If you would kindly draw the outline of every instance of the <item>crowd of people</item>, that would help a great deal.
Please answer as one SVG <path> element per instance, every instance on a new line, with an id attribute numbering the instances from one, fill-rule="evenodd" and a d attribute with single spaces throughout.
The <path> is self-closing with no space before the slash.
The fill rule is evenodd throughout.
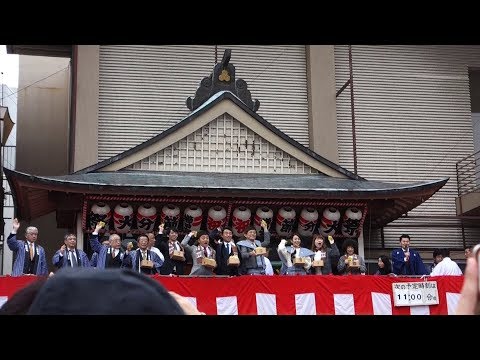
<path id="1" fill-rule="evenodd" d="M 253 225 L 246 228 L 242 238 L 235 242 L 232 229 L 228 227 L 215 228 L 210 234 L 205 231 L 191 231 L 179 242 L 179 231 L 175 228 L 165 229 L 163 224 L 159 224 L 157 236 L 152 232 L 139 235 L 134 245 L 132 241 L 123 246 L 120 236 L 114 233 L 105 239 L 100 239 L 103 223 L 99 222 L 90 236 L 89 242 L 93 253 L 90 259 L 84 251 L 77 248 L 77 240 L 75 234 L 70 233 L 65 235 L 63 243 L 53 256 L 52 263 L 56 269 L 67 267 L 93 267 L 98 269 L 115 268 L 128 268 L 144 274 L 207 276 L 270 275 L 275 274 L 269 257 L 271 236 L 266 222 L 262 220 L 260 233 Z M 358 242 L 354 239 L 344 239 L 341 253 L 332 236 L 325 237 L 317 233 L 313 235 L 310 249 L 302 245 L 302 237 L 296 232 L 288 239 L 281 239 L 276 249 L 281 265 L 277 272 L 281 275 L 364 275 L 368 272 L 365 261 L 358 251 Z M 416 276 L 463 275 L 460 267 L 452 260 L 448 249 L 434 249 L 432 266 L 426 267 L 418 251 L 410 247 L 410 235 L 402 234 L 399 238 L 399 247 L 392 250 L 390 256 L 383 254 L 378 259 L 378 268 L 374 275 L 405 276 Z M 44 248 L 37 243 L 38 229 L 32 226 L 26 227 L 25 240 L 16 239 L 20 223 L 14 218 L 11 232 L 6 242 L 15 255 L 12 277 L 27 274 L 44 276 L 49 273 Z M 473 251 L 470 247 L 464 250 L 466 258 Z"/>
<path id="2" fill-rule="evenodd" d="M 150 313 L 163 314 L 203 314 L 182 296 L 167 291 L 162 285 L 145 275 L 185 275 L 187 253 L 193 262 L 189 275 L 195 276 L 208 275 L 271 275 L 273 271 L 267 255 L 271 237 L 266 223 L 262 222 L 262 237 L 258 238 L 257 230 L 253 226 L 245 228 L 244 239 L 234 242 L 231 228 L 226 227 L 216 229 L 210 234 L 204 231 L 191 231 L 179 242 L 177 229 L 172 228 L 167 231 L 160 225 L 156 236 L 152 233 L 138 236 L 136 250 L 131 242 L 123 249 L 119 234 L 113 234 L 100 243 L 99 234 L 104 224 L 98 223 L 90 237 L 90 244 L 95 253 L 90 260 L 83 250 L 77 248 L 75 234 L 65 234 L 64 242 L 54 255 L 52 261 L 58 271 L 49 279 L 45 250 L 37 243 L 38 229 L 32 226 L 26 227 L 25 240 L 16 239 L 20 223 L 14 218 L 11 232 L 6 243 L 16 253 L 12 276 L 29 275 L 39 275 L 39 279 L 15 294 L 1 309 L 0 313 L 56 314 L 94 313 L 105 314 L 118 312 L 136 314 Z M 335 265 L 340 275 L 366 274 L 365 260 L 358 253 L 358 245 L 354 239 L 344 240 L 341 255 L 333 237 L 314 234 L 310 250 L 302 245 L 300 234 L 293 234 L 290 240 L 282 239 L 276 249 L 282 264 L 279 273 L 283 275 L 330 275 Z M 433 262 L 429 272 L 419 253 L 410 247 L 410 237 L 403 233 L 399 239 L 400 247 L 392 250 L 391 258 L 385 255 L 379 256 L 377 275 L 403 276 L 414 275 L 462 275 L 461 269 L 450 257 L 448 249 L 434 249 Z M 459 314 L 478 313 L 478 258 L 472 255 L 479 253 L 478 246 L 473 250 L 470 246 L 464 250 L 467 263 L 464 283 L 458 309 Z M 125 287 L 132 289 L 131 295 L 136 301 L 128 301 L 127 293 L 118 304 L 111 304 L 107 295 Z M 76 300 L 71 302 L 65 300 L 65 296 Z M 159 301 L 148 301 L 156 296 Z M 77 306 L 80 298 L 83 306 Z M 91 290 L 102 287 L 102 291 Z"/>

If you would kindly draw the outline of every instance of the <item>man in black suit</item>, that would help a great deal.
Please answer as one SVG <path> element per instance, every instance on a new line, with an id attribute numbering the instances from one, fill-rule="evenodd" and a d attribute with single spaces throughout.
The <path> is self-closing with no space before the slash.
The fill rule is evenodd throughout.
<path id="1" fill-rule="evenodd" d="M 178 231 L 176 228 L 172 228 L 164 232 L 164 225 L 160 223 L 159 228 L 159 232 L 156 238 L 155 247 L 157 247 L 164 256 L 164 262 L 160 270 L 160 274 L 165 275 L 175 274 L 178 275 L 184 275 L 184 268 L 185 260 L 176 260 L 172 259 L 173 252 L 176 250 L 185 252 L 184 247 L 178 241 Z"/>
<path id="2" fill-rule="evenodd" d="M 230 256 L 235 255 L 238 257 L 238 250 L 235 244 L 232 239 L 233 235 L 232 229 L 228 227 L 224 227 L 220 234 L 222 240 L 217 243 L 216 248 L 216 257 L 217 267 L 215 270 L 216 274 L 219 275 L 238 276 L 239 274 L 238 270 L 239 266 L 228 265 L 228 260 Z M 220 229 L 215 229 L 210 235 L 211 238 L 216 236 Z"/>

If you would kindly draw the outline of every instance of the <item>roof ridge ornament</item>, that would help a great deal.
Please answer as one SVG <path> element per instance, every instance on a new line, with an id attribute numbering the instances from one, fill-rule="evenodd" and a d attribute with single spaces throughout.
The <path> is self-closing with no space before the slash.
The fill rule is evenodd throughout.
<path id="1" fill-rule="evenodd" d="M 222 60 L 214 66 L 213 72 L 207 77 L 203 78 L 197 90 L 194 98 L 190 97 L 187 98 L 186 103 L 187 107 L 192 111 L 196 109 L 200 106 L 212 96 L 221 91 L 229 91 L 236 95 L 248 108 L 255 112 L 259 109 L 260 103 L 258 100 L 253 100 L 247 84 L 243 79 L 239 79 L 235 80 L 235 69 L 234 65 L 230 63 L 231 53 L 231 49 L 225 49 L 225 50 Z"/>

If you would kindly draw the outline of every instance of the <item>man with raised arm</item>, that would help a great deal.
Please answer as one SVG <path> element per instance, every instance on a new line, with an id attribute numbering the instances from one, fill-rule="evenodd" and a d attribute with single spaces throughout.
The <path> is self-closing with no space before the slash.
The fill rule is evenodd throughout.
<path id="1" fill-rule="evenodd" d="M 7 239 L 7 243 L 10 250 L 14 252 L 16 256 L 12 272 L 12 276 L 33 275 L 46 276 L 48 275 L 48 271 L 44 248 L 37 244 L 38 232 L 38 228 L 31 226 L 27 227 L 25 233 L 25 240 L 17 240 L 16 234 L 20 226 L 20 223 L 16 217 L 12 224 L 12 230 Z"/>
<path id="2" fill-rule="evenodd" d="M 82 250 L 77 248 L 77 239 L 75 235 L 71 233 L 64 235 L 64 243 L 61 247 L 54 255 L 52 261 L 55 267 L 59 268 L 66 267 L 90 267 L 90 262 L 86 253 Z"/>
<path id="3" fill-rule="evenodd" d="M 90 243 L 92 250 L 98 253 L 96 268 L 102 269 L 107 268 L 121 268 L 125 254 L 121 248 L 121 240 L 119 234 L 110 234 L 109 241 L 108 245 L 102 245 L 99 241 L 99 231 L 105 225 L 101 222 L 98 222 L 90 238 Z"/>
<path id="4" fill-rule="evenodd" d="M 257 232 L 254 226 L 250 226 L 245 229 L 244 234 L 245 240 L 238 241 L 236 244 L 240 251 L 240 255 L 242 259 L 241 270 L 241 274 L 256 275 L 265 275 L 265 271 L 266 267 L 264 258 L 264 254 L 256 251 L 256 248 L 266 248 L 270 243 L 270 234 L 268 230 L 268 226 L 264 219 L 261 224 L 264 233 L 263 242 L 257 239 Z"/>

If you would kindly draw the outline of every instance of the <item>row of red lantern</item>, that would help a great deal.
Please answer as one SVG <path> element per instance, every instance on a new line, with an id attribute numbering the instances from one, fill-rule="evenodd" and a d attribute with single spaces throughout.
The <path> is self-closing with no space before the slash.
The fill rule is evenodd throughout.
<path id="1" fill-rule="evenodd" d="M 346 209 L 342 217 L 338 208 L 331 206 L 324 209 L 320 218 L 318 210 L 313 207 L 306 207 L 301 210 L 297 223 L 297 214 L 294 208 L 289 206 L 279 208 L 275 221 L 275 230 L 278 235 L 284 237 L 290 236 L 295 229 L 295 224 L 298 233 L 303 236 L 311 236 L 316 230 L 324 236 L 333 235 L 338 232 L 347 237 L 357 237 L 360 233 L 360 223 L 363 215 L 362 210 L 357 207 L 350 207 Z M 120 203 L 113 209 L 113 222 L 114 230 L 118 233 L 127 233 L 134 229 L 134 219 L 136 223 L 135 229 L 141 232 L 152 232 L 158 219 L 157 208 L 148 202 L 139 206 L 135 213 L 131 204 L 125 203 Z M 235 236 L 240 237 L 252 221 L 252 212 L 247 206 L 239 206 L 234 209 L 232 216 L 232 230 Z M 190 205 L 183 210 L 183 230 L 187 232 L 200 230 L 203 219 L 203 209 L 196 205 Z M 90 228 L 93 229 L 98 221 L 105 221 L 107 230 L 112 217 L 112 211 L 109 205 L 103 202 L 98 202 L 91 207 L 89 222 Z M 224 206 L 216 205 L 208 208 L 206 228 L 209 232 L 216 228 L 225 226 L 227 221 L 227 212 Z M 179 207 L 173 204 L 168 204 L 162 207 L 160 214 L 160 223 L 164 223 L 166 227 L 179 227 L 181 216 L 181 211 Z M 259 206 L 253 217 L 253 224 L 259 232 L 261 228 L 260 225 L 262 220 L 266 221 L 270 230 L 274 217 L 273 210 L 266 206 Z"/>

